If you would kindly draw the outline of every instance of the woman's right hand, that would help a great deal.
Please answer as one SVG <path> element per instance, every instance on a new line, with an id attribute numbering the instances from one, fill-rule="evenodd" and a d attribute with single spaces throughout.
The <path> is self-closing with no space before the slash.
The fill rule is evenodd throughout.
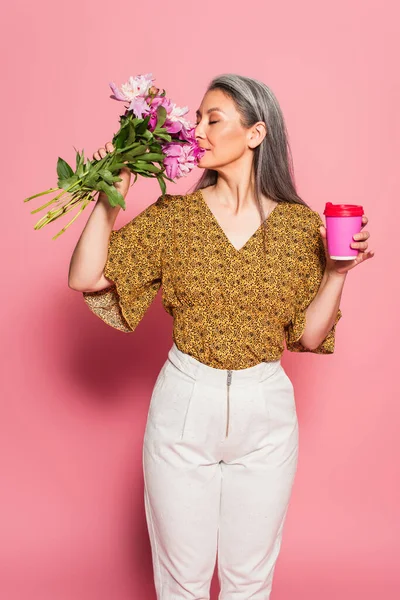
<path id="1" fill-rule="evenodd" d="M 117 175 L 123 180 L 119 182 L 114 182 L 114 186 L 121 194 L 125 198 L 128 192 L 130 184 L 131 176 L 131 172 L 127 167 L 123 167 Z M 114 150 L 114 146 L 111 142 L 107 142 L 104 147 L 100 147 L 93 155 L 93 159 L 99 160 L 105 156 L 108 152 L 112 152 Z M 103 193 L 100 193 L 100 198 Z"/>

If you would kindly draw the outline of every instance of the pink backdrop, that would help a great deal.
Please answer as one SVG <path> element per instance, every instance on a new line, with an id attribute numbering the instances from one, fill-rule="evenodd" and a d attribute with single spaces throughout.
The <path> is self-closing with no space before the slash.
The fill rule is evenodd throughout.
<path id="1" fill-rule="evenodd" d="M 142 441 L 152 387 L 172 343 L 172 318 L 161 309 L 161 292 L 132 336 L 107 327 L 87 309 L 80 294 L 67 288 L 68 263 L 91 207 L 56 241 L 50 239 L 70 218 L 37 232 L 32 228 L 44 213 L 29 214 L 40 202 L 23 203 L 24 198 L 56 184 L 57 156 L 75 162 L 74 146 L 90 155 L 113 136 L 123 104 L 110 100 L 109 80 L 121 84 L 131 75 L 150 72 L 178 105 L 188 105 L 193 122 L 207 84 L 218 73 L 234 72 L 263 80 L 277 95 L 287 121 L 299 194 L 321 215 L 326 201 L 362 204 L 369 219 L 370 245 L 376 256 L 348 273 L 341 304 L 343 317 L 337 328 L 336 354 L 329 356 L 285 352 L 282 362 L 294 384 L 300 425 L 300 454 L 298 471 L 274 582 L 273 600 L 397 599 L 400 594 L 399 568 L 399 383 L 398 183 L 399 137 L 399 11 L 397 2 L 337 0 L 333 5 L 311 0 L 275 3 L 246 1 L 246 10 L 229 2 L 126 3 L 73 0 L 59 4 L 44 0 L 8 4 L 1 43 L 3 61 L 2 192 L 2 227 L 3 263 L 0 451 L 0 597 L 6 600 L 154 600 L 151 557 L 143 505 Z M 154 180 L 142 180 L 129 192 L 127 211 L 119 213 L 117 229 L 156 199 L 161 191 Z M 168 188 L 169 193 L 184 193 L 202 172 L 198 171 Z M 218 595 L 216 572 L 212 584 L 212 599 Z"/>

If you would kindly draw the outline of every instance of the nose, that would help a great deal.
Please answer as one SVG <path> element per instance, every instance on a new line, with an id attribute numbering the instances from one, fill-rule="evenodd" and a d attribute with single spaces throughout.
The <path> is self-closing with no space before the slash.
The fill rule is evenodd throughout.
<path id="1" fill-rule="evenodd" d="M 195 135 L 196 141 L 197 139 L 205 137 L 201 134 L 200 127 L 200 123 L 195 126 Z"/>

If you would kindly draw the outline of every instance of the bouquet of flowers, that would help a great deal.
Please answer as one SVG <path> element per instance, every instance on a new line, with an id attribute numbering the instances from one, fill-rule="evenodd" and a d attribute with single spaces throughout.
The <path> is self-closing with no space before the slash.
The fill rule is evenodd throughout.
<path id="1" fill-rule="evenodd" d="M 165 91 L 154 86 L 152 73 L 132 77 L 118 89 L 114 83 L 109 83 L 113 93 L 110 98 L 130 104 L 120 118 L 120 129 L 111 140 L 115 149 L 99 160 L 85 160 L 83 152 L 76 151 L 75 172 L 66 161 L 59 157 L 57 164 L 57 187 L 49 189 L 24 199 L 24 203 L 49 193 L 60 192 L 48 202 L 30 212 L 33 214 L 55 203 L 55 207 L 36 223 L 33 229 L 39 229 L 78 206 L 78 212 L 66 226 L 51 239 L 55 239 L 65 231 L 91 201 L 95 200 L 98 193 L 102 192 L 106 195 L 111 206 L 120 206 L 126 210 L 124 198 L 113 184 L 121 180 L 118 174 L 123 167 L 128 168 L 134 175 L 134 184 L 138 175 L 157 178 L 163 195 L 166 190 L 165 180 L 172 181 L 186 175 L 197 165 L 205 150 L 198 146 L 194 134 L 195 125 L 183 118 L 188 111 L 188 107 L 179 108 L 165 96 Z"/>

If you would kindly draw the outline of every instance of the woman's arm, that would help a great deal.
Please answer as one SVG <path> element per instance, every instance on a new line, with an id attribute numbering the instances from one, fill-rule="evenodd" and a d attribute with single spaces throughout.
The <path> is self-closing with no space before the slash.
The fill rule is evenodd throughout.
<path id="1" fill-rule="evenodd" d="M 72 255 L 69 268 L 68 283 L 69 287 L 77 291 L 95 291 L 100 290 L 112 285 L 112 282 L 104 276 L 103 271 L 107 258 L 108 244 L 111 232 L 120 209 L 120 206 L 112 207 L 109 203 L 107 196 L 101 192 L 97 201 L 78 241 Z"/>
<path id="2" fill-rule="evenodd" d="M 306 310 L 306 326 L 300 341 L 302 345 L 311 350 L 319 346 L 332 328 L 337 316 L 341 299 L 343 288 L 346 278 L 347 273 L 341 274 L 328 273 L 325 271 L 320 287 L 315 297 Z"/>
<path id="3" fill-rule="evenodd" d="M 95 291 L 83 291 L 83 296 L 86 303 L 93 312 L 109 325 L 117 329 L 127 332 L 133 332 L 156 296 L 162 281 L 162 257 L 165 237 L 168 230 L 168 214 L 175 197 L 163 193 L 160 197 L 118 230 L 112 230 L 108 241 L 106 262 L 102 267 L 102 275 L 105 280 L 114 284 Z"/>

